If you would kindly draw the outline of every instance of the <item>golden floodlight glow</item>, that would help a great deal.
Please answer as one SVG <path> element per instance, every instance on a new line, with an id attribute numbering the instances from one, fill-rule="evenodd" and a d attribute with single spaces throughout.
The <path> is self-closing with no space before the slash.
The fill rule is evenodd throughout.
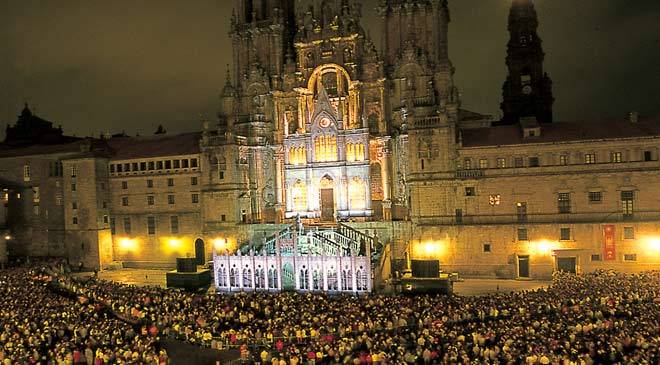
<path id="1" fill-rule="evenodd" d="M 442 241 L 437 241 L 427 240 L 425 241 L 417 241 L 412 243 L 412 250 L 411 254 L 412 258 L 437 258 L 444 253 L 444 245 Z"/>
<path id="2" fill-rule="evenodd" d="M 12 237 L 10 235 L 6 235 L 5 237 L 4 235 L 4 239 L 7 240 L 11 240 Z"/>
<path id="3" fill-rule="evenodd" d="M 554 249 L 558 248 L 558 243 L 555 241 L 546 240 L 542 240 L 530 242 L 530 253 L 534 254 L 548 256 Z"/>
<path id="4" fill-rule="evenodd" d="M 660 252 L 660 236 L 649 236 L 642 238 L 642 241 L 648 253 L 653 254 L 659 254 Z"/>
<path id="5" fill-rule="evenodd" d="M 217 253 L 218 252 L 224 252 L 224 251 L 227 247 L 227 243 L 226 239 L 222 238 L 215 238 L 217 239 L 213 239 L 212 242 L 213 246 Z"/>
<path id="6" fill-rule="evenodd" d="M 137 251 L 138 247 L 138 243 L 137 240 L 128 238 L 120 238 L 118 242 L 120 250 L 124 251 L 125 252 L 133 252 Z"/>

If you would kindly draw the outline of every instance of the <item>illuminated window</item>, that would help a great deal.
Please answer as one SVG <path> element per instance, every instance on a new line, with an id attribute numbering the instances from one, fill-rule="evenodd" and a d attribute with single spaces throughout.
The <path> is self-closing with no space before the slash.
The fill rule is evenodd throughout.
<path id="1" fill-rule="evenodd" d="M 306 156 L 306 151 L 305 147 L 291 147 L 289 150 L 289 164 L 296 165 L 305 165 L 307 157 Z"/>
<path id="2" fill-rule="evenodd" d="M 527 220 L 527 206 L 526 202 L 517 202 L 516 205 L 516 210 L 518 222 L 526 222 Z"/>
<path id="3" fill-rule="evenodd" d="M 76 177 L 77 175 L 77 167 L 74 163 L 74 165 L 71 165 L 71 177 Z"/>
<path id="4" fill-rule="evenodd" d="M 637 261 L 637 255 L 635 254 L 624 254 L 624 261 Z"/>
<path id="5" fill-rule="evenodd" d="M 602 202 L 602 192 L 598 191 L 596 192 L 589 192 L 588 195 L 588 199 L 590 203 L 598 203 Z"/>
<path id="6" fill-rule="evenodd" d="M 25 182 L 30 181 L 31 177 L 31 173 L 30 166 L 29 164 L 25 164 L 23 170 L 23 178 Z"/>
<path id="7" fill-rule="evenodd" d="M 301 180 L 297 180 L 295 184 L 293 185 L 292 190 L 292 194 L 294 209 L 296 211 L 307 211 L 307 191 L 306 186 Z"/>
<path id="8" fill-rule="evenodd" d="M 501 201 L 501 195 L 499 194 L 494 194 L 489 196 L 489 204 L 492 206 L 496 206 L 500 205 Z"/>
<path id="9" fill-rule="evenodd" d="M 364 144 L 360 143 L 348 143 L 346 146 L 346 160 L 350 162 L 359 161 L 364 161 L 365 157 L 365 148 Z"/>
<path id="10" fill-rule="evenodd" d="M 155 200 L 154 196 L 147 196 L 147 204 L 150 205 L 154 205 L 155 201 Z"/>
<path id="11" fill-rule="evenodd" d="M 349 185 L 349 203 L 350 209 L 354 210 L 365 209 L 366 207 L 366 185 L 363 180 L 358 177 L 354 177 Z"/>
<path id="12" fill-rule="evenodd" d="M 634 191 L 621 191 L 622 211 L 624 217 L 630 217 L 633 215 L 634 205 Z"/>
<path id="13" fill-rule="evenodd" d="M 465 158 L 463 167 L 465 170 L 469 170 L 472 169 L 472 162 L 470 158 Z"/>
<path id="14" fill-rule="evenodd" d="M 479 168 L 482 169 L 487 169 L 488 167 L 488 160 L 486 159 L 480 159 L 479 162 Z"/>
<path id="15" fill-rule="evenodd" d="M 596 162 L 596 155 L 592 153 L 588 154 L 585 154 L 585 164 L 595 164 Z"/>
<path id="16" fill-rule="evenodd" d="M 569 157 L 569 156 L 565 154 L 561 154 L 563 155 L 560 155 L 560 159 L 559 161 L 560 165 L 568 165 Z"/>
<path id="17" fill-rule="evenodd" d="M 611 162 L 614 163 L 621 163 L 622 161 L 622 153 L 620 152 L 612 152 L 611 155 Z"/>
<path id="18" fill-rule="evenodd" d="M 315 138 L 314 144 L 315 150 L 315 160 L 318 162 L 337 161 L 337 136 L 323 135 Z"/>

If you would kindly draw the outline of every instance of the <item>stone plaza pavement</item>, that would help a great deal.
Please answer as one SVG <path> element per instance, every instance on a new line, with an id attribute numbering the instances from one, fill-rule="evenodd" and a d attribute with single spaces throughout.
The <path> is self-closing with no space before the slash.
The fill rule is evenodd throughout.
<path id="1" fill-rule="evenodd" d="M 550 281 L 514 280 L 469 278 L 459 282 L 454 283 L 454 294 L 470 296 L 477 295 L 483 295 L 498 292 L 496 291 L 504 292 L 530 290 L 546 287 L 550 284 Z M 167 270 L 139 269 L 119 269 L 117 270 L 106 270 L 99 273 L 99 278 L 112 281 L 141 286 L 157 286 L 166 287 L 166 282 L 165 275 Z"/>

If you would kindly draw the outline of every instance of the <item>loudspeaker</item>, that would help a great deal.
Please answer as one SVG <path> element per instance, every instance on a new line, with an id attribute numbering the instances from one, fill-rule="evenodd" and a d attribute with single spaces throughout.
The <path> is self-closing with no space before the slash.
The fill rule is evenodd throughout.
<path id="1" fill-rule="evenodd" d="M 197 265 L 196 258 L 177 258 L 177 262 L 176 269 L 177 267 L 177 272 L 196 272 L 197 270 Z"/>

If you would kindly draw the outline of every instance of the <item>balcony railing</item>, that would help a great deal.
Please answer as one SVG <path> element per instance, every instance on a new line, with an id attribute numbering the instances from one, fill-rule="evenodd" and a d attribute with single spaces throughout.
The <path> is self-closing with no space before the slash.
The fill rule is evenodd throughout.
<path id="1" fill-rule="evenodd" d="M 480 169 L 471 169 L 469 170 L 457 170 L 455 175 L 457 179 L 476 179 L 483 178 L 485 175 L 484 170 Z"/>

